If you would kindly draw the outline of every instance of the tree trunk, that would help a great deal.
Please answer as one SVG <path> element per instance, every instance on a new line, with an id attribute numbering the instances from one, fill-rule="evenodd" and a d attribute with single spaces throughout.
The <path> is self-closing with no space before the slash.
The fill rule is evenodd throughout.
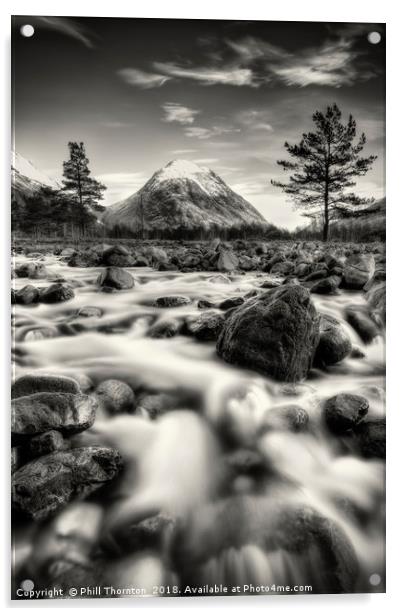
<path id="1" fill-rule="evenodd" d="M 325 243 L 328 239 L 329 232 L 329 228 L 328 213 L 326 213 L 324 222 L 323 231 L 323 240 Z"/>

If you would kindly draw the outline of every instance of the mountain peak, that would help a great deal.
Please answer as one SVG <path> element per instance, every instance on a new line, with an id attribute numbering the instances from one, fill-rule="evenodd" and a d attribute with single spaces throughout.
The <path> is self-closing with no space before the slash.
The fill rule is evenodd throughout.
<path id="1" fill-rule="evenodd" d="M 195 175 L 202 173 L 207 173 L 210 171 L 207 168 L 198 166 L 195 162 L 183 159 L 175 159 L 170 162 L 158 172 L 162 179 L 191 178 Z"/>
<path id="2" fill-rule="evenodd" d="M 160 232 L 186 229 L 191 230 L 215 227 L 226 228 L 243 225 L 266 224 L 265 219 L 252 205 L 235 192 L 211 169 L 198 166 L 195 162 L 176 158 L 157 171 L 139 191 L 126 199 L 108 207 L 103 216 L 103 222 L 110 227 L 116 225 L 136 230 L 143 229 Z"/>

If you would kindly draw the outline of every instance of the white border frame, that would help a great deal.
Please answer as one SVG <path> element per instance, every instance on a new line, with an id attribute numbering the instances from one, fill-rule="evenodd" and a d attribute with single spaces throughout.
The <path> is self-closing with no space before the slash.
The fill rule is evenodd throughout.
<path id="1" fill-rule="evenodd" d="M 388 331 L 392 332 L 387 339 L 387 426 L 387 593 L 368 595 L 333 595 L 220 598 L 216 597 L 179 599 L 140 599 L 10 602 L 10 568 L 8 550 L 3 548 L 0 563 L 0 575 L 3 606 L 7 609 L 42 611 L 46 609 L 71 609 L 78 615 L 82 611 L 120 608 L 138 611 L 161 610 L 174 613 L 181 609 L 195 611 L 215 609 L 232 614 L 249 609 L 265 611 L 274 609 L 282 614 L 310 614 L 316 611 L 327 616 L 346 610 L 359 614 L 378 616 L 378 610 L 396 608 L 399 588 L 401 509 L 398 499 L 400 492 L 400 451 L 402 409 L 397 407 L 400 399 L 401 327 L 399 315 L 402 299 L 400 274 L 401 262 L 400 238 L 402 226 L 401 176 L 401 87 L 400 70 L 401 10 L 394 0 L 364 1 L 338 0 L 332 4 L 316 0 L 284 0 L 274 5 L 265 0 L 249 0 L 240 3 L 235 0 L 205 0 L 192 4 L 187 0 L 147 0 L 143 3 L 115 0 L 111 3 L 96 6 L 88 0 L 50 1 L 5 0 L 2 7 L 2 79 L 1 116 L 4 138 L 0 150 L 2 181 L 1 271 L 4 294 L 1 304 L 2 346 L 2 368 L 1 372 L 3 401 L 2 418 L 4 486 L 9 486 L 9 423 L 8 419 L 10 362 L 9 357 L 10 335 L 8 290 L 9 284 L 10 122 L 10 14 L 40 15 L 181 18 L 204 19 L 243 19 L 297 21 L 318 21 L 387 23 L 387 224 Z M 3 493 L 1 515 L 4 537 L 3 546 L 9 545 L 9 517 L 8 496 Z"/>

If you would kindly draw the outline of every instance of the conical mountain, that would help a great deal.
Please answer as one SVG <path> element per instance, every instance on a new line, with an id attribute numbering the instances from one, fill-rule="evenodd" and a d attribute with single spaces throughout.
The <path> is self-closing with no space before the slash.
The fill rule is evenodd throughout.
<path id="1" fill-rule="evenodd" d="M 116 226 L 124 227 L 133 231 L 144 231 L 210 228 L 216 226 L 222 228 L 229 228 L 234 226 L 267 224 L 262 215 L 247 201 L 231 189 L 218 175 L 208 168 L 199 166 L 193 162 L 185 160 L 173 160 L 154 174 L 146 184 L 135 194 L 107 208 L 103 216 L 103 223 L 109 228 Z"/>

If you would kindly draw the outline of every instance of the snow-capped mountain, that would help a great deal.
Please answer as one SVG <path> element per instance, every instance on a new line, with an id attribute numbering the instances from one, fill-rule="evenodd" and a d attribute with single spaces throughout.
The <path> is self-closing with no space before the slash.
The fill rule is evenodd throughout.
<path id="1" fill-rule="evenodd" d="M 138 192 L 124 200 L 109 206 L 103 216 L 103 221 L 108 228 L 119 224 L 133 230 L 144 229 L 208 228 L 214 225 L 221 227 L 229 227 L 244 224 L 262 224 L 267 223 L 262 215 L 247 201 L 235 192 L 216 174 L 211 170 L 186 160 L 173 160 L 153 175 L 150 179 Z"/>
<path id="2" fill-rule="evenodd" d="M 16 152 L 12 152 L 11 173 L 11 184 L 13 197 L 18 200 L 25 200 L 26 196 L 31 196 L 34 192 L 44 186 L 48 186 L 57 189 L 61 188 L 61 184 L 56 180 L 48 176 L 36 168 L 31 161 L 28 160 Z"/>

